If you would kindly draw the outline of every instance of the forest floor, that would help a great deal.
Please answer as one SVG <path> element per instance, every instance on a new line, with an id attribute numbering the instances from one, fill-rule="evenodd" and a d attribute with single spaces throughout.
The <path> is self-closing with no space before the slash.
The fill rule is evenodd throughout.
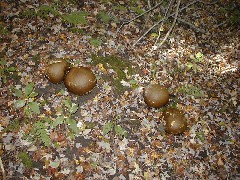
<path id="1" fill-rule="evenodd" d="M 82 6 L 81 1 L 29 1 L 9 1 L 5 0 L 0 2 L 0 95 L 0 134 L 1 138 L 0 153 L 0 171 L 3 179 L 112 179 L 116 180 L 133 179 L 240 179 L 240 143 L 239 69 L 240 49 L 239 18 L 239 4 L 224 4 L 224 0 L 216 3 L 198 2 L 179 12 L 179 18 L 184 19 L 186 23 L 178 21 L 165 43 L 160 47 L 154 45 L 159 34 L 156 27 L 134 46 L 133 45 L 141 36 L 163 16 L 158 8 L 119 29 L 123 21 L 129 21 L 148 8 L 144 1 L 86 1 Z M 68 92 L 63 83 L 53 85 L 45 76 L 46 66 L 60 58 L 65 58 L 73 67 L 86 66 L 91 68 L 97 78 L 97 85 L 91 92 L 83 96 L 78 96 Z M 162 108 L 151 108 L 146 105 L 143 98 L 143 88 L 152 83 L 158 83 L 168 88 L 170 95 L 170 102 Z M 174 135 L 165 132 L 165 123 L 162 117 L 163 111 L 171 107 L 183 111 L 187 122 L 187 128 L 182 134 Z M 162 40 L 172 23 L 172 19 L 164 21 L 158 43 Z M 180 7 L 186 6 L 189 1 L 182 1 Z"/>

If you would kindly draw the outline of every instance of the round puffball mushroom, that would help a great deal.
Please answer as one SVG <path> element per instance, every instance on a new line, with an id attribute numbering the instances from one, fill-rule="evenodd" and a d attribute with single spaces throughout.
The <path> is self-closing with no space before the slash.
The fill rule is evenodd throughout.
<path id="1" fill-rule="evenodd" d="M 46 70 L 46 75 L 50 82 L 55 83 L 60 83 L 64 78 L 65 72 L 68 66 L 68 64 L 65 60 L 61 60 L 61 61 L 53 63 L 48 66 Z"/>
<path id="2" fill-rule="evenodd" d="M 167 133 L 175 134 L 179 134 L 185 131 L 186 127 L 187 127 L 187 123 L 184 117 L 183 112 L 173 108 L 170 108 L 165 111 L 164 111 L 163 115 L 164 119 L 166 122 L 166 127 L 165 129 Z"/>
<path id="3" fill-rule="evenodd" d="M 96 83 L 96 77 L 90 69 L 86 67 L 74 67 L 70 69 L 70 70 L 67 74 L 64 80 L 65 85 L 68 90 L 73 93 L 79 95 L 83 95 L 87 93 L 93 89 L 95 87 Z"/>
<path id="4" fill-rule="evenodd" d="M 159 108 L 165 105 L 169 100 L 169 93 L 167 89 L 165 87 L 158 84 L 149 84 L 144 90 L 144 100 L 147 105 L 151 107 Z"/>

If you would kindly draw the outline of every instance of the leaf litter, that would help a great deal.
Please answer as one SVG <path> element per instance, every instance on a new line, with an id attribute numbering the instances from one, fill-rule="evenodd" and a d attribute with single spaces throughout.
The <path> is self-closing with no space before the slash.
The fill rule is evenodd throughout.
<path id="1" fill-rule="evenodd" d="M 28 179 L 179 179 L 186 177 L 190 179 L 239 179 L 239 116 L 240 112 L 238 96 L 239 78 L 239 28 L 228 26 L 221 28 L 216 26 L 216 22 L 222 21 L 223 15 L 217 10 L 221 4 L 200 6 L 194 6 L 186 11 L 187 19 L 193 15 L 197 25 L 203 25 L 208 30 L 206 34 L 196 33 L 192 30 L 177 24 L 168 42 L 159 50 L 152 49 L 154 36 L 144 38 L 140 45 L 130 48 L 143 31 L 143 25 L 150 26 L 152 22 L 139 22 L 124 26 L 118 34 L 117 27 L 122 20 L 134 18 L 135 13 L 128 13 L 127 2 L 121 0 L 119 5 L 113 1 L 98 3 L 100 2 L 87 3 L 78 12 L 76 4 L 65 1 L 61 3 L 57 1 L 45 3 L 41 2 L 32 4 L 28 1 L 10 2 L 2 1 L 1 6 L 1 51 L 0 55 L 1 65 L 0 130 L 2 140 L 0 148 L 1 161 L 1 174 L 11 180 L 18 177 Z M 67 58 L 72 66 L 89 66 L 97 76 L 98 82 L 97 87 L 89 94 L 78 97 L 68 92 L 62 84 L 51 84 L 46 78 L 44 72 L 47 65 L 55 58 Z M 150 83 L 159 83 L 169 88 L 171 96 L 168 107 L 176 107 L 184 112 L 189 127 L 183 134 L 175 136 L 165 133 L 162 112 L 166 107 L 159 109 L 149 108 L 145 105 L 142 95 L 144 87 Z M 103 57 L 116 56 L 127 60 L 135 72 L 121 71 L 122 78 L 119 84 L 127 88 L 116 95 L 114 80 L 117 76 L 118 69 L 105 62 L 92 63 L 93 54 Z M 143 10 L 145 6 L 144 1 L 138 1 L 138 7 Z M 217 16 L 209 16 L 213 11 L 217 12 Z M 75 16 L 81 17 L 76 21 Z"/>

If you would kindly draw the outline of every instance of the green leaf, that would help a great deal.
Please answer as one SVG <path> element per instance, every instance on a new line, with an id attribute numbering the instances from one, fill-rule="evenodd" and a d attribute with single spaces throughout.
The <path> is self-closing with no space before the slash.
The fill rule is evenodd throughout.
<path id="1" fill-rule="evenodd" d="M 62 116 L 60 116 L 56 118 L 53 122 L 52 126 L 55 127 L 61 124 L 63 124 L 64 120 L 64 117 Z"/>
<path id="2" fill-rule="evenodd" d="M 200 52 L 198 52 L 195 56 L 199 63 L 200 62 L 201 62 L 203 58 L 203 54 Z"/>
<path id="3" fill-rule="evenodd" d="M 104 127 L 103 130 L 103 134 L 106 135 L 107 134 L 112 130 L 113 124 L 112 122 L 107 122 Z"/>
<path id="4" fill-rule="evenodd" d="M 30 110 L 35 113 L 38 114 L 40 114 L 39 104 L 35 102 L 30 102 L 28 105 Z"/>
<path id="5" fill-rule="evenodd" d="M 14 67 L 10 67 L 7 69 L 9 72 L 13 72 L 16 71 L 16 68 Z"/>
<path id="6" fill-rule="evenodd" d="M 69 98 L 63 101 L 64 105 L 69 109 L 67 110 L 70 110 L 72 106 L 72 102 Z"/>
<path id="7" fill-rule="evenodd" d="M 34 130 L 34 137 L 40 140 L 44 143 L 45 146 L 50 147 L 51 143 L 51 140 L 48 134 L 47 133 L 47 125 L 46 127 L 45 122 L 40 121 L 36 121 L 38 122 L 35 122 L 33 126 Z"/>
<path id="8" fill-rule="evenodd" d="M 201 142 L 204 142 L 205 141 L 205 137 L 203 132 L 199 132 L 197 133 L 196 134 L 197 138 L 201 140 Z"/>
<path id="9" fill-rule="evenodd" d="M 25 106 L 26 102 L 25 100 L 17 100 L 15 103 L 15 107 L 17 108 L 21 108 Z"/>
<path id="10" fill-rule="evenodd" d="M 20 99 L 23 95 L 21 90 L 17 89 L 15 89 L 14 92 L 15 96 L 20 97 Z"/>
<path id="11" fill-rule="evenodd" d="M 126 132 L 120 125 L 118 125 L 114 127 L 115 133 L 119 136 L 123 136 L 127 133 Z"/>
<path id="12" fill-rule="evenodd" d="M 4 66 L 8 63 L 7 62 L 5 59 L 1 59 L 0 61 L 0 65 L 3 66 Z"/>
<path id="13" fill-rule="evenodd" d="M 33 92 L 28 96 L 32 98 L 37 96 L 38 94 L 38 93 L 33 91 Z"/>
<path id="14" fill-rule="evenodd" d="M 62 95 L 64 95 L 65 91 L 64 89 L 61 89 L 59 93 Z"/>
<path id="15" fill-rule="evenodd" d="M 79 133 L 79 127 L 78 129 L 77 124 L 75 120 L 73 119 L 68 118 L 67 120 L 66 118 L 66 123 L 68 124 L 70 129 L 75 133 L 77 133 L 75 134 Z"/>
<path id="16" fill-rule="evenodd" d="M 187 71 L 191 69 L 195 66 L 193 63 L 188 62 L 186 65 L 187 67 Z"/>
<path id="17" fill-rule="evenodd" d="M 28 84 L 27 84 L 25 88 L 25 95 L 28 96 L 32 93 L 34 87 L 34 83 L 32 82 Z"/>
<path id="18" fill-rule="evenodd" d="M 151 36 L 155 38 L 159 36 L 160 35 L 156 33 L 152 33 Z"/>
<path id="19" fill-rule="evenodd" d="M 71 113 L 69 114 L 75 114 L 76 113 L 78 109 L 78 105 L 77 104 L 73 104 L 72 107 L 71 107 L 69 112 Z"/>
<path id="20" fill-rule="evenodd" d="M 92 38 L 90 40 L 90 44 L 96 47 L 100 46 L 102 42 L 100 39 L 96 39 Z"/>
<path id="21" fill-rule="evenodd" d="M 58 160 L 52 161 L 51 160 L 49 166 L 51 166 L 53 168 L 58 168 L 58 167 L 60 164 L 60 160 L 56 159 Z"/>
<path id="22" fill-rule="evenodd" d="M 47 133 L 43 133 L 45 134 L 41 134 L 41 140 L 44 144 L 45 146 L 50 147 L 51 143 L 51 140 Z"/>

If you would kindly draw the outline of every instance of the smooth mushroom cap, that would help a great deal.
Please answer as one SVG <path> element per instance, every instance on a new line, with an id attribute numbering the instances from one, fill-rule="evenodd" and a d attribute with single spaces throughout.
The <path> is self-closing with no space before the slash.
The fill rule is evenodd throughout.
<path id="1" fill-rule="evenodd" d="M 64 78 L 65 72 L 68 66 L 68 63 L 64 60 L 62 60 L 62 61 L 50 64 L 47 68 L 46 70 L 46 74 L 50 82 L 55 83 L 60 83 Z"/>
<path id="2" fill-rule="evenodd" d="M 164 106 L 169 100 L 169 95 L 168 91 L 165 87 L 158 84 L 149 84 L 144 90 L 144 100 L 145 102 L 148 106 L 158 108 Z"/>
<path id="3" fill-rule="evenodd" d="M 183 112 L 173 108 L 169 108 L 163 113 L 164 119 L 166 122 L 166 132 L 174 134 L 179 134 L 185 131 L 186 127 L 187 127 L 187 123 L 184 117 Z"/>
<path id="4" fill-rule="evenodd" d="M 86 67 L 74 67 L 70 69 L 70 70 L 67 74 L 64 81 L 65 85 L 69 91 L 75 94 L 80 95 L 86 94 L 94 88 L 96 84 L 96 77 L 90 69 Z"/>

